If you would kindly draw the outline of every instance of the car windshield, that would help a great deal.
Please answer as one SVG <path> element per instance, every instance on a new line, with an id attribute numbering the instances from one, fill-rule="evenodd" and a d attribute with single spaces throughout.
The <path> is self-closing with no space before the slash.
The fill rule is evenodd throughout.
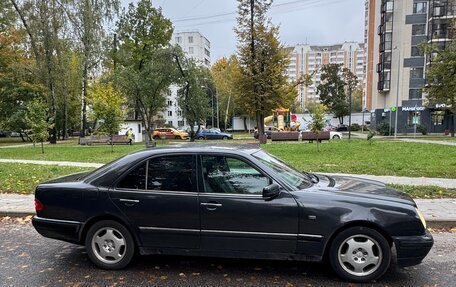
<path id="1" fill-rule="evenodd" d="M 269 167 L 282 179 L 287 183 L 298 189 L 306 188 L 312 185 L 311 181 L 308 176 L 300 172 L 289 166 L 285 163 L 279 159 L 263 151 L 258 151 L 251 155 L 253 156 Z"/>

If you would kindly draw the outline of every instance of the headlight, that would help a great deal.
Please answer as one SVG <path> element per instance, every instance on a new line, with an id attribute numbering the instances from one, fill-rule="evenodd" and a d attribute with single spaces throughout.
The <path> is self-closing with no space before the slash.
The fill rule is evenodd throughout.
<path id="1" fill-rule="evenodd" d="M 416 208 L 415 208 L 418 215 L 425 229 L 426 229 L 426 222 L 424 217 L 422 213 Z"/>

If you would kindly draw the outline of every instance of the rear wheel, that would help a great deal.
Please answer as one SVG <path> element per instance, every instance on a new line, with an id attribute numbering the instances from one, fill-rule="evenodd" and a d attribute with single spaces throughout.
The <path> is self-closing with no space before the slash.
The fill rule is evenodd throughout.
<path id="1" fill-rule="evenodd" d="M 198 138 L 198 139 L 203 140 L 205 139 L 203 138 L 205 137 L 201 136 L 199 137 Z"/>
<path id="2" fill-rule="evenodd" d="M 152 137 L 154 138 L 152 139 L 159 140 L 160 138 L 160 136 L 156 135 Z"/>
<path id="3" fill-rule="evenodd" d="M 179 136 L 175 136 L 176 141 L 177 140 L 180 140 L 182 138 Z"/>
<path id="4" fill-rule="evenodd" d="M 340 139 L 340 136 L 339 135 L 335 135 L 334 134 L 333 139 Z"/>
<path id="5" fill-rule="evenodd" d="M 353 227 L 343 231 L 336 236 L 330 248 L 329 255 L 329 259 L 332 267 L 338 276 L 349 281 L 356 282 L 368 282 L 376 279 L 380 277 L 386 272 L 389 267 L 391 258 L 391 250 L 387 240 L 377 231 L 366 227 Z"/>
<path id="6" fill-rule="evenodd" d="M 225 136 L 221 139 L 226 140 L 228 140 L 228 138 L 229 137 Z"/>
<path id="7" fill-rule="evenodd" d="M 133 257 L 135 249 L 135 245 L 132 237 L 129 231 L 121 224 L 115 221 L 109 220 L 103 220 L 94 224 L 88 231 L 85 242 L 86 249 L 90 260 L 96 265 L 101 268 L 114 270 L 117 269 L 121 269 L 127 266 L 131 261 Z"/>

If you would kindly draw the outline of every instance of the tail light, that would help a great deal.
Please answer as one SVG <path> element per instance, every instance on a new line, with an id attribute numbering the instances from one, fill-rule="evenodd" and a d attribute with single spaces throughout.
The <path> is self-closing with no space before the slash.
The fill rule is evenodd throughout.
<path id="1" fill-rule="evenodd" d="M 34 204 L 35 204 L 35 208 L 36 212 L 41 211 L 43 210 L 45 206 L 43 205 L 45 204 L 41 203 L 38 199 L 35 199 Z"/>

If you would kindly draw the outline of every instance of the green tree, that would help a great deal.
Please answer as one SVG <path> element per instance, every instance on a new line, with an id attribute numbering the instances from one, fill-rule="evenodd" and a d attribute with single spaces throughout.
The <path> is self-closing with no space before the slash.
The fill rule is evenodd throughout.
<path id="1" fill-rule="evenodd" d="M 94 84 L 93 84 L 89 92 L 88 102 L 91 107 L 95 121 L 100 124 L 98 130 L 99 132 L 107 134 L 111 137 L 111 150 L 113 150 L 113 143 L 112 139 L 113 135 L 117 134 L 126 116 L 124 107 L 126 102 L 124 97 L 120 92 L 116 91 L 112 84 L 108 83 L 99 82 Z"/>
<path id="2" fill-rule="evenodd" d="M 348 68 L 342 68 L 342 64 L 326 64 L 321 69 L 321 79 L 322 83 L 317 87 L 317 92 L 320 97 L 320 101 L 327 107 L 329 112 L 333 113 L 339 120 L 340 123 L 343 124 L 343 117 L 350 114 L 350 109 L 349 94 L 352 93 L 357 85 L 357 78 Z"/>
<path id="3" fill-rule="evenodd" d="M 117 25 L 117 33 L 119 37 L 119 49 L 113 53 L 113 58 L 116 63 L 115 76 L 116 85 L 121 88 L 128 99 L 130 108 L 134 109 L 139 113 L 150 140 L 152 140 L 151 133 L 157 113 L 166 106 L 166 96 L 170 91 L 171 84 L 176 83 L 179 75 L 175 61 L 175 54 L 180 52 L 177 48 L 169 47 L 169 42 L 173 33 L 172 23 L 162 15 L 161 9 L 154 8 L 150 0 L 141 0 L 136 5 L 130 4 L 127 11 L 121 17 Z"/>
<path id="4" fill-rule="evenodd" d="M 237 60 L 236 56 L 232 56 L 228 59 L 224 58 L 217 60 L 211 69 L 211 73 L 214 80 L 217 92 L 219 107 L 220 120 L 223 121 L 225 131 L 228 128 L 229 120 L 235 113 L 244 113 L 237 104 L 239 97 L 239 92 L 236 84 L 237 80 L 240 76 L 239 64 Z"/>
<path id="5" fill-rule="evenodd" d="M 240 91 L 239 103 L 245 110 L 248 114 L 255 114 L 260 135 L 264 133 L 264 115 L 270 113 L 270 111 L 279 107 L 290 107 L 297 93 L 295 87 L 289 82 L 285 72 L 289 63 L 289 52 L 280 42 L 278 38 L 279 29 L 267 18 L 267 13 L 273 2 L 269 0 L 238 0 L 238 10 L 237 25 L 235 28 L 238 40 L 238 56 L 241 74 L 237 85 Z"/>
<path id="6" fill-rule="evenodd" d="M 199 65 L 192 59 L 188 59 L 181 54 L 179 58 L 176 54 L 176 60 L 181 77 L 180 89 L 178 91 L 178 103 L 182 113 L 182 115 L 190 126 L 190 140 L 194 141 L 196 136 L 200 130 L 201 124 L 204 123 L 211 113 L 211 108 L 210 104 L 212 95 L 210 91 L 215 89 L 215 84 L 212 79 L 210 71 L 206 68 Z M 197 125 L 197 131 L 193 130 L 195 125 Z"/>
<path id="7" fill-rule="evenodd" d="M 317 140 L 316 139 L 317 145 L 317 150 L 319 153 L 320 149 L 319 144 L 320 144 L 319 137 L 319 135 L 322 131 L 324 127 L 325 113 L 326 110 L 324 106 L 320 104 L 317 104 L 312 108 L 311 113 L 311 118 L 312 118 L 311 122 L 310 129 L 316 136 Z"/>
<path id="8" fill-rule="evenodd" d="M 47 107 L 46 103 L 39 99 L 36 99 L 28 103 L 25 116 L 25 121 L 28 127 L 27 132 L 29 136 L 34 144 L 40 141 L 41 145 L 41 150 L 44 154 L 44 149 L 43 142 L 49 138 L 49 130 L 52 129 L 52 124 L 47 123 L 48 114 Z"/>
<path id="9" fill-rule="evenodd" d="M 446 104 L 452 114 L 451 135 L 453 138 L 455 134 L 455 129 L 456 121 L 455 123 L 456 105 L 456 44 L 454 41 L 449 43 L 443 50 L 435 49 L 436 48 L 431 46 L 423 47 L 426 53 L 432 52 L 433 54 L 432 62 L 430 66 L 427 70 L 427 75 L 428 83 L 423 90 L 428 93 L 427 101 L 432 104 Z"/>

